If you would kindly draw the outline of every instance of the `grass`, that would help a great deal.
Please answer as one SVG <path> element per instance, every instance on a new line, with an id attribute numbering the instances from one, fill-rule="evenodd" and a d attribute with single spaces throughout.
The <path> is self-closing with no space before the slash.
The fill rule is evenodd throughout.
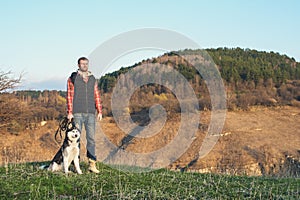
<path id="1" fill-rule="evenodd" d="M 126 173 L 109 167 L 105 165 L 97 164 L 101 174 L 95 174 L 87 172 L 87 163 L 81 163 L 81 167 L 84 173 L 83 175 L 78 175 L 74 173 L 66 175 L 61 172 L 53 173 L 44 170 L 40 170 L 39 167 L 43 163 L 29 163 L 25 164 L 12 164 L 5 167 L 0 167 L 0 199 L 300 199 L 300 179 L 292 178 L 257 177 L 235 176 L 210 174 L 188 173 L 173 172 L 165 169 L 144 173 Z"/>

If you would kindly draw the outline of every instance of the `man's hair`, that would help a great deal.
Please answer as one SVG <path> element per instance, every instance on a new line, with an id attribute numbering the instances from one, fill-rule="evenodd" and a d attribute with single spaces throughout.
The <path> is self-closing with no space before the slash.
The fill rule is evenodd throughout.
<path id="1" fill-rule="evenodd" d="M 88 58 L 84 57 L 80 57 L 78 60 L 78 64 L 80 64 L 80 61 L 83 60 L 87 60 L 88 62 Z"/>

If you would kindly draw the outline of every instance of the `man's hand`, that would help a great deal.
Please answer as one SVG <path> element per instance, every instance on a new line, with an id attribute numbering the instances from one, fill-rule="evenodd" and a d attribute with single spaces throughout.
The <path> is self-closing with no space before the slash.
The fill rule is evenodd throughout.
<path id="1" fill-rule="evenodd" d="M 73 117 L 73 114 L 68 114 L 67 118 L 68 118 L 69 121 L 71 121 Z"/>
<path id="2" fill-rule="evenodd" d="M 102 119 L 102 113 L 98 113 L 97 118 L 97 120 L 101 121 Z"/>

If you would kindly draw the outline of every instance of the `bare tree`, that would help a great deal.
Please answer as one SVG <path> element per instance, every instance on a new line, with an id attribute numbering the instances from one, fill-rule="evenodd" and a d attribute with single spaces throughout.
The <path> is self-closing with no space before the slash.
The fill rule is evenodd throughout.
<path id="1" fill-rule="evenodd" d="M 10 77 L 11 74 L 12 76 L 12 72 L 10 71 L 6 72 L 2 71 L 0 71 L 0 92 L 10 89 L 12 89 L 16 87 L 21 81 L 22 77 L 22 73 L 19 77 L 15 78 Z"/>

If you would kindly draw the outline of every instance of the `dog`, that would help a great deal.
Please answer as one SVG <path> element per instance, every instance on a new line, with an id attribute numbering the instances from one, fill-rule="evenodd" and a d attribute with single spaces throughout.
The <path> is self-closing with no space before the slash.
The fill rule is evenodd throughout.
<path id="1" fill-rule="evenodd" d="M 82 174 L 79 163 L 80 143 L 80 131 L 76 125 L 75 124 L 73 120 L 70 122 L 66 121 L 65 126 L 67 127 L 62 127 L 60 126 L 61 129 L 65 130 L 65 136 L 64 141 L 62 145 L 50 163 L 50 165 L 43 168 L 48 168 L 48 170 L 54 172 L 63 170 L 65 174 L 69 173 L 69 167 L 73 160 L 75 168 L 75 169 L 78 174 Z"/>

